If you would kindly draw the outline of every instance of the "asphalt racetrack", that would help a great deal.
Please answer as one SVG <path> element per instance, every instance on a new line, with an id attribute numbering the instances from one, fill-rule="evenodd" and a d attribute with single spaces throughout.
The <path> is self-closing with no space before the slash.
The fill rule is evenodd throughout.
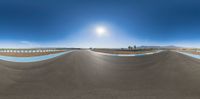
<path id="1" fill-rule="evenodd" d="M 200 60 L 189 57 L 176 52 L 168 51 L 164 51 L 156 54 L 144 56 L 134 57 L 125 57 L 109 56 L 97 54 L 93 52 L 87 51 L 76 51 L 51 59 L 39 62 L 29 63 L 16 63 L 12 62 L 0 61 L 0 99 L 200 99 Z"/>

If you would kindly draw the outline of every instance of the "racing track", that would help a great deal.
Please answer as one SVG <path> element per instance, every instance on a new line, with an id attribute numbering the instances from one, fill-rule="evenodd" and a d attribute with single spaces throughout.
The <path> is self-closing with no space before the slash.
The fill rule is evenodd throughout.
<path id="1" fill-rule="evenodd" d="M 189 57 L 176 52 L 168 51 L 161 52 L 156 54 L 138 57 L 124 57 L 106 56 L 98 54 L 88 51 L 75 51 L 59 57 L 39 62 L 29 63 L 16 63 L 12 62 L 0 61 L 0 99 L 200 99 L 200 60 Z"/>

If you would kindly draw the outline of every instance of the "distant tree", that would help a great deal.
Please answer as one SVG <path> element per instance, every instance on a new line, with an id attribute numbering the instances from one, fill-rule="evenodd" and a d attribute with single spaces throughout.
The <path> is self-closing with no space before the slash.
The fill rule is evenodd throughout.
<path id="1" fill-rule="evenodd" d="M 132 50 L 133 48 L 134 47 L 128 46 L 128 50 Z"/>
<path id="2" fill-rule="evenodd" d="M 136 45 L 134 45 L 134 49 L 136 49 Z"/>

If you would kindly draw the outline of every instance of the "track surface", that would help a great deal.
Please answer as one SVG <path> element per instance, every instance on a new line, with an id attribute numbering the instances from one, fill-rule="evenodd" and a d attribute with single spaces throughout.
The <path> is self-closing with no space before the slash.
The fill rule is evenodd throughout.
<path id="1" fill-rule="evenodd" d="M 92 52 L 86 51 L 75 51 L 53 59 L 35 63 L 13 63 L 4 61 L 0 61 L 0 99 L 200 99 L 200 60 L 189 57 L 175 52 L 167 51 L 162 52 L 157 54 L 144 56 L 140 57 L 119 57 L 107 56 L 96 54 Z"/>

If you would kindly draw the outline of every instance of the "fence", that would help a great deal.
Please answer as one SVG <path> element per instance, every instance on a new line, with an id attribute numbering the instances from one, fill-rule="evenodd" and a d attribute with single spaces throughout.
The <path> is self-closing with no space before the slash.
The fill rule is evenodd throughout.
<path id="1" fill-rule="evenodd" d="M 0 49 L 0 53 L 37 53 L 50 52 L 54 52 L 63 51 L 65 50 L 53 49 Z"/>

